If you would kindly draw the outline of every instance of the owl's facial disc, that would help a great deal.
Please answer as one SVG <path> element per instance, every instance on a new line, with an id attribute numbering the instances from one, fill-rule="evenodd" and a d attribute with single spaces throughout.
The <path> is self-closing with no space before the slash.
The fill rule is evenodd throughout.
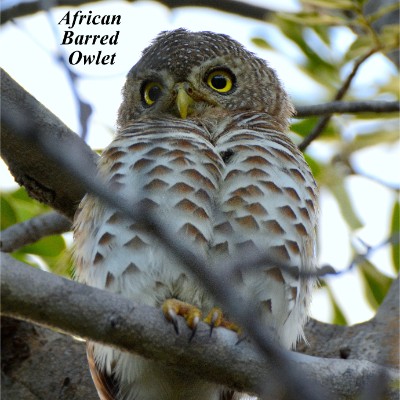
<path id="1" fill-rule="evenodd" d="M 230 97 L 236 89 L 236 77 L 234 73 L 225 66 L 213 65 L 211 68 L 196 70 L 186 76 L 179 77 L 173 76 L 172 71 L 165 69 L 161 71 L 154 71 L 150 76 L 137 80 L 140 82 L 140 96 L 144 112 L 169 114 L 184 119 L 188 118 L 189 116 L 197 119 L 203 117 L 205 113 L 209 114 L 208 110 L 213 110 L 217 109 L 224 110 L 228 109 L 227 105 L 230 101 Z"/>

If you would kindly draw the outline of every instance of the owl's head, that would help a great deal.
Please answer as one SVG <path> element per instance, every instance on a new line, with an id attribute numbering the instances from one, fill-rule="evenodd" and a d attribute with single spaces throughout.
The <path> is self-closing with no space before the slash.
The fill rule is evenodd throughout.
<path id="1" fill-rule="evenodd" d="M 212 114 L 220 117 L 239 112 L 264 112 L 281 126 L 286 127 L 293 112 L 293 108 L 274 70 L 269 67 L 266 62 L 245 49 L 241 44 L 225 35 L 208 32 L 189 32 L 183 28 L 167 32 L 162 32 L 144 52 L 141 58 L 128 74 L 123 90 L 123 101 L 119 109 L 118 124 L 120 128 L 126 127 L 131 121 L 146 117 L 162 117 L 191 118 L 203 120 Z"/>

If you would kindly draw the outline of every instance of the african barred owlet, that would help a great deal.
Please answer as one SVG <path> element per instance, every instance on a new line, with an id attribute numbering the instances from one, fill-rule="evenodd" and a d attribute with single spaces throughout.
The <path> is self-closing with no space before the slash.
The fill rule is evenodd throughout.
<path id="1" fill-rule="evenodd" d="M 302 155 L 286 134 L 293 108 L 274 71 L 262 60 L 225 35 L 208 32 L 191 32 L 179 30 L 161 33 L 143 53 L 142 57 L 128 74 L 118 115 L 118 131 L 115 138 L 102 154 L 98 166 L 100 176 L 126 199 L 143 204 L 166 224 L 178 241 L 185 243 L 194 252 L 208 259 L 213 268 L 229 265 L 229 260 L 240 258 L 243 262 L 256 251 L 265 252 L 280 262 L 242 270 L 235 289 L 239 296 L 253 296 L 259 308 L 252 311 L 285 348 L 292 348 L 302 335 L 314 280 L 298 271 L 314 272 L 316 261 L 315 251 L 317 215 L 317 188 L 311 172 Z M 196 280 L 143 226 L 104 206 L 100 200 L 89 195 L 82 201 L 75 220 L 76 276 L 80 282 L 121 294 L 139 303 L 162 308 L 169 321 L 184 314 L 190 328 L 195 329 L 198 320 L 204 318 L 212 325 L 230 326 L 226 314 L 217 324 L 214 318 L 218 305 Z M 89 365 L 101 399 L 142 400 L 216 400 L 240 397 L 225 388 L 154 362 L 95 343 L 88 343 Z M 281 269 L 282 264 L 291 267 L 291 271 Z"/>

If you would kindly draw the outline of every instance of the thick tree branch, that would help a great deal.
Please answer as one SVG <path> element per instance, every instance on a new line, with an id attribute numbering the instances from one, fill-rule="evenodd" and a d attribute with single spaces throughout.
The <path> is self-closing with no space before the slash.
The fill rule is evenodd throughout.
<path id="1" fill-rule="evenodd" d="M 366 101 L 354 102 L 334 101 L 329 103 L 306 106 L 296 106 L 296 113 L 295 117 L 300 118 L 321 115 L 331 115 L 337 113 L 385 113 L 400 112 L 400 102 L 394 101 Z"/>
<path id="2" fill-rule="evenodd" d="M 330 325 L 314 320 L 309 321 L 305 328 L 305 334 L 309 344 L 301 343 L 297 350 L 313 356 L 331 358 L 356 359 L 362 359 L 383 365 L 387 365 L 400 369 L 400 361 L 399 345 L 400 339 L 398 326 L 399 306 L 400 302 L 399 297 L 399 276 L 393 283 L 384 301 L 381 305 L 375 317 L 368 321 L 351 326 Z"/>
<path id="3" fill-rule="evenodd" d="M 2 369 L 1 382 L 1 398 L 11 400 L 99 400 L 90 375 L 85 354 L 85 344 L 68 335 L 63 334 L 27 322 L 6 317 L 1 317 L 1 365 Z"/>
<path id="4" fill-rule="evenodd" d="M 1 127 L 1 155 L 7 164 L 11 172 L 18 183 L 26 188 L 30 196 L 54 208 L 72 219 L 76 208 L 85 193 L 85 189 L 80 185 L 71 182 L 67 173 L 53 160 L 47 157 L 43 157 L 43 152 L 35 144 L 16 134 L 15 130 L 22 131 L 27 129 L 34 130 L 45 140 L 53 138 L 65 145 L 66 150 L 70 147 L 80 148 L 80 151 L 86 159 L 93 163 L 97 157 L 87 144 L 83 141 L 55 116 L 11 78 L 5 71 L 1 69 L 1 96 L 2 104 Z"/>
<path id="5" fill-rule="evenodd" d="M 201 324 L 192 342 L 188 342 L 191 333 L 183 321 L 179 320 L 180 335 L 176 336 L 172 327 L 165 319 L 160 310 L 145 306 L 140 306 L 120 296 L 83 285 L 28 267 L 21 266 L 19 262 L 4 254 L 2 254 L 2 279 L 1 290 L 2 312 L 6 315 L 32 321 L 47 326 L 60 329 L 69 334 L 77 335 L 86 339 L 91 339 L 165 363 L 177 369 L 184 367 L 186 372 L 191 369 L 202 378 L 232 387 L 238 390 L 252 392 L 258 387 L 260 381 L 273 379 L 271 373 L 276 365 L 267 362 L 250 343 L 243 341 L 239 344 L 235 344 L 237 339 L 234 333 L 217 328 L 210 339 L 208 325 Z M 315 358 L 295 353 L 287 353 L 291 364 L 305 371 L 306 376 L 322 384 L 327 392 L 335 393 L 338 399 L 344 399 L 356 395 L 365 384 L 383 371 L 392 383 L 397 379 L 397 373 L 394 369 L 384 368 L 366 361 Z M 389 397 L 394 399 L 395 394 L 393 389 Z"/>
<path id="6" fill-rule="evenodd" d="M 205 7 L 241 16 L 258 20 L 265 21 L 271 11 L 264 7 L 254 5 L 244 1 L 232 0 L 228 1 L 214 0 L 158 0 L 159 3 L 171 9 L 186 7 Z M 3 11 L 1 17 L 1 23 L 3 24 L 15 18 L 21 17 L 33 14 L 38 12 L 43 11 L 43 2 L 39 1 L 32 1 L 30 2 L 22 2 Z M 76 7 L 95 2 L 99 0 L 59 0 L 54 2 L 54 6 L 65 6 Z M 133 4 L 136 0 L 130 0 Z"/>
<path id="7" fill-rule="evenodd" d="M 71 221 L 64 216 L 56 212 L 51 212 L 38 216 L 18 224 L 15 224 L 6 229 L 1 232 L 0 248 L 2 252 L 12 252 L 24 246 L 35 242 L 46 236 L 63 233 L 71 229 Z"/>

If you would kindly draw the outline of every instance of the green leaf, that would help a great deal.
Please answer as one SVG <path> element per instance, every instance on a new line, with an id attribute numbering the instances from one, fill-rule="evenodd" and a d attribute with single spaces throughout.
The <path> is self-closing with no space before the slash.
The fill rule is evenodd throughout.
<path id="1" fill-rule="evenodd" d="M 357 57 L 363 56 L 374 47 L 374 44 L 370 36 L 366 35 L 361 35 L 363 36 L 358 36 L 355 41 L 354 41 L 345 55 L 345 61 L 349 61 L 353 62 Z"/>
<path id="2" fill-rule="evenodd" d="M 255 38 L 251 38 L 251 42 L 257 46 L 263 49 L 265 49 L 270 50 L 274 48 L 263 38 L 259 37 L 253 37 Z"/>
<path id="3" fill-rule="evenodd" d="M 30 258 L 29 258 L 27 254 L 20 252 L 17 251 L 17 252 L 12 253 L 12 257 L 22 262 L 35 268 L 39 268 L 40 270 L 40 266 L 34 261 Z"/>
<path id="4" fill-rule="evenodd" d="M 388 81 L 379 87 L 378 88 L 378 94 L 383 94 L 387 95 L 387 93 L 388 93 L 392 94 L 395 99 L 398 95 L 398 89 L 400 86 L 400 77 L 396 74 L 389 77 Z M 385 114 L 381 114 L 382 118 L 386 118 L 388 116 Z M 393 117 L 393 114 L 391 114 L 391 117 Z"/>
<path id="5" fill-rule="evenodd" d="M 317 122 L 318 121 L 318 117 L 309 117 L 293 123 L 290 128 L 291 130 L 299 135 L 304 138 L 308 135 L 309 135 L 311 131 Z"/>
<path id="6" fill-rule="evenodd" d="M 321 166 L 319 162 L 318 162 L 312 157 L 308 154 L 307 153 L 303 154 L 305 159 L 310 167 L 311 170 L 315 179 L 318 180 L 319 177 L 321 172 Z"/>
<path id="7" fill-rule="evenodd" d="M 360 264 L 358 266 L 359 270 L 363 278 L 365 285 L 365 290 L 367 299 L 372 307 L 376 310 L 384 299 L 393 281 L 393 279 L 380 272 L 370 261 L 365 260 Z"/>
<path id="8" fill-rule="evenodd" d="M 60 255 L 64 251 L 66 247 L 64 239 L 61 235 L 55 235 L 51 236 L 45 237 L 34 243 L 26 246 L 22 247 L 18 252 L 38 255 L 44 257 L 56 257 Z"/>
<path id="9" fill-rule="evenodd" d="M 337 201 L 340 211 L 345 221 L 352 231 L 362 227 L 363 225 L 358 216 L 354 208 L 344 182 L 346 176 L 344 174 L 340 165 L 334 164 L 328 164 L 323 166 L 320 174 L 319 181 L 320 185 L 325 185 L 330 191 Z"/>
<path id="10" fill-rule="evenodd" d="M 290 129 L 297 134 L 304 138 L 308 136 L 318 121 L 319 117 L 308 117 L 295 122 L 291 125 Z M 318 140 L 336 138 L 338 138 L 337 130 L 332 123 L 329 123 L 327 127 L 325 127 L 323 134 Z"/>
<path id="11" fill-rule="evenodd" d="M 331 43 L 331 39 L 330 28 L 328 30 L 326 26 L 314 26 L 313 29 L 314 31 L 318 36 L 324 44 L 330 47 Z"/>
<path id="12" fill-rule="evenodd" d="M 45 262 L 48 264 L 50 270 L 58 275 L 66 276 L 66 277 L 70 278 L 73 276 L 74 266 L 72 255 L 70 249 L 66 249 L 59 257 L 44 257 Z"/>
<path id="13" fill-rule="evenodd" d="M 357 7 L 353 0 L 302 0 L 301 2 L 305 5 L 324 8 L 332 9 L 347 10 L 351 10 L 356 11 Z"/>
<path id="14" fill-rule="evenodd" d="M 15 211 L 11 203 L 6 197 L 2 195 L 0 198 L 1 221 L 1 230 L 3 230 L 16 223 L 17 221 L 17 216 Z"/>
<path id="15" fill-rule="evenodd" d="M 296 22 L 275 16 L 273 21 L 276 25 L 286 37 L 299 47 L 305 56 L 305 60 L 299 68 L 312 79 L 330 90 L 334 90 L 340 81 L 339 72 L 339 68 L 323 58 L 318 51 L 314 50 L 311 43 L 306 39 L 305 30 L 310 28 L 308 24 L 306 28 Z M 276 48 L 276 43 L 268 43 L 275 48 Z M 321 16 L 316 17 L 321 23 Z M 267 37 L 265 40 L 268 41 Z"/>
<path id="16" fill-rule="evenodd" d="M 388 52 L 399 49 L 399 26 L 397 25 L 385 25 L 379 35 L 379 40 L 383 47 L 383 52 Z"/>
<path id="17" fill-rule="evenodd" d="M 347 23 L 347 19 L 344 17 L 338 14 L 335 15 L 331 14 L 315 12 L 300 12 L 295 14 L 289 13 L 276 13 L 281 18 L 293 22 L 299 25 L 308 26 L 306 27 L 315 26 L 341 26 Z"/>
<path id="18" fill-rule="evenodd" d="M 398 274 L 400 270 L 400 242 L 399 244 L 400 236 L 400 205 L 399 201 L 396 201 L 393 208 L 391 222 L 391 229 L 390 231 L 391 235 L 394 239 L 391 245 L 391 252 L 393 263 L 394 269 Z M 397 243 L 394 242 L 397 240 Z"/>
<path id="19" fill-rule="evenodd" d="M 5 193 L 4 192 L 3 196 L 12 206 L 17 218 L 16 222 L 21 222 L 31 218 L 38 215 L 42 214 L 51 210 L 51 208 L 42 204 L 35 200 L 29 197 L 29 196 L 24 188 L 19 188 L 13 192 Z"/>
<path id="20" fill-rule="evenodd" d="M 348 325 L 347 319 L 346 318 L 335 298 L 335 297 L 331 289 L 328 284 L 325 283 L 323 286 L 324 286 L 326 290 L 332 306 L 333 316 L 332 323 L 336 325 Z"/>

